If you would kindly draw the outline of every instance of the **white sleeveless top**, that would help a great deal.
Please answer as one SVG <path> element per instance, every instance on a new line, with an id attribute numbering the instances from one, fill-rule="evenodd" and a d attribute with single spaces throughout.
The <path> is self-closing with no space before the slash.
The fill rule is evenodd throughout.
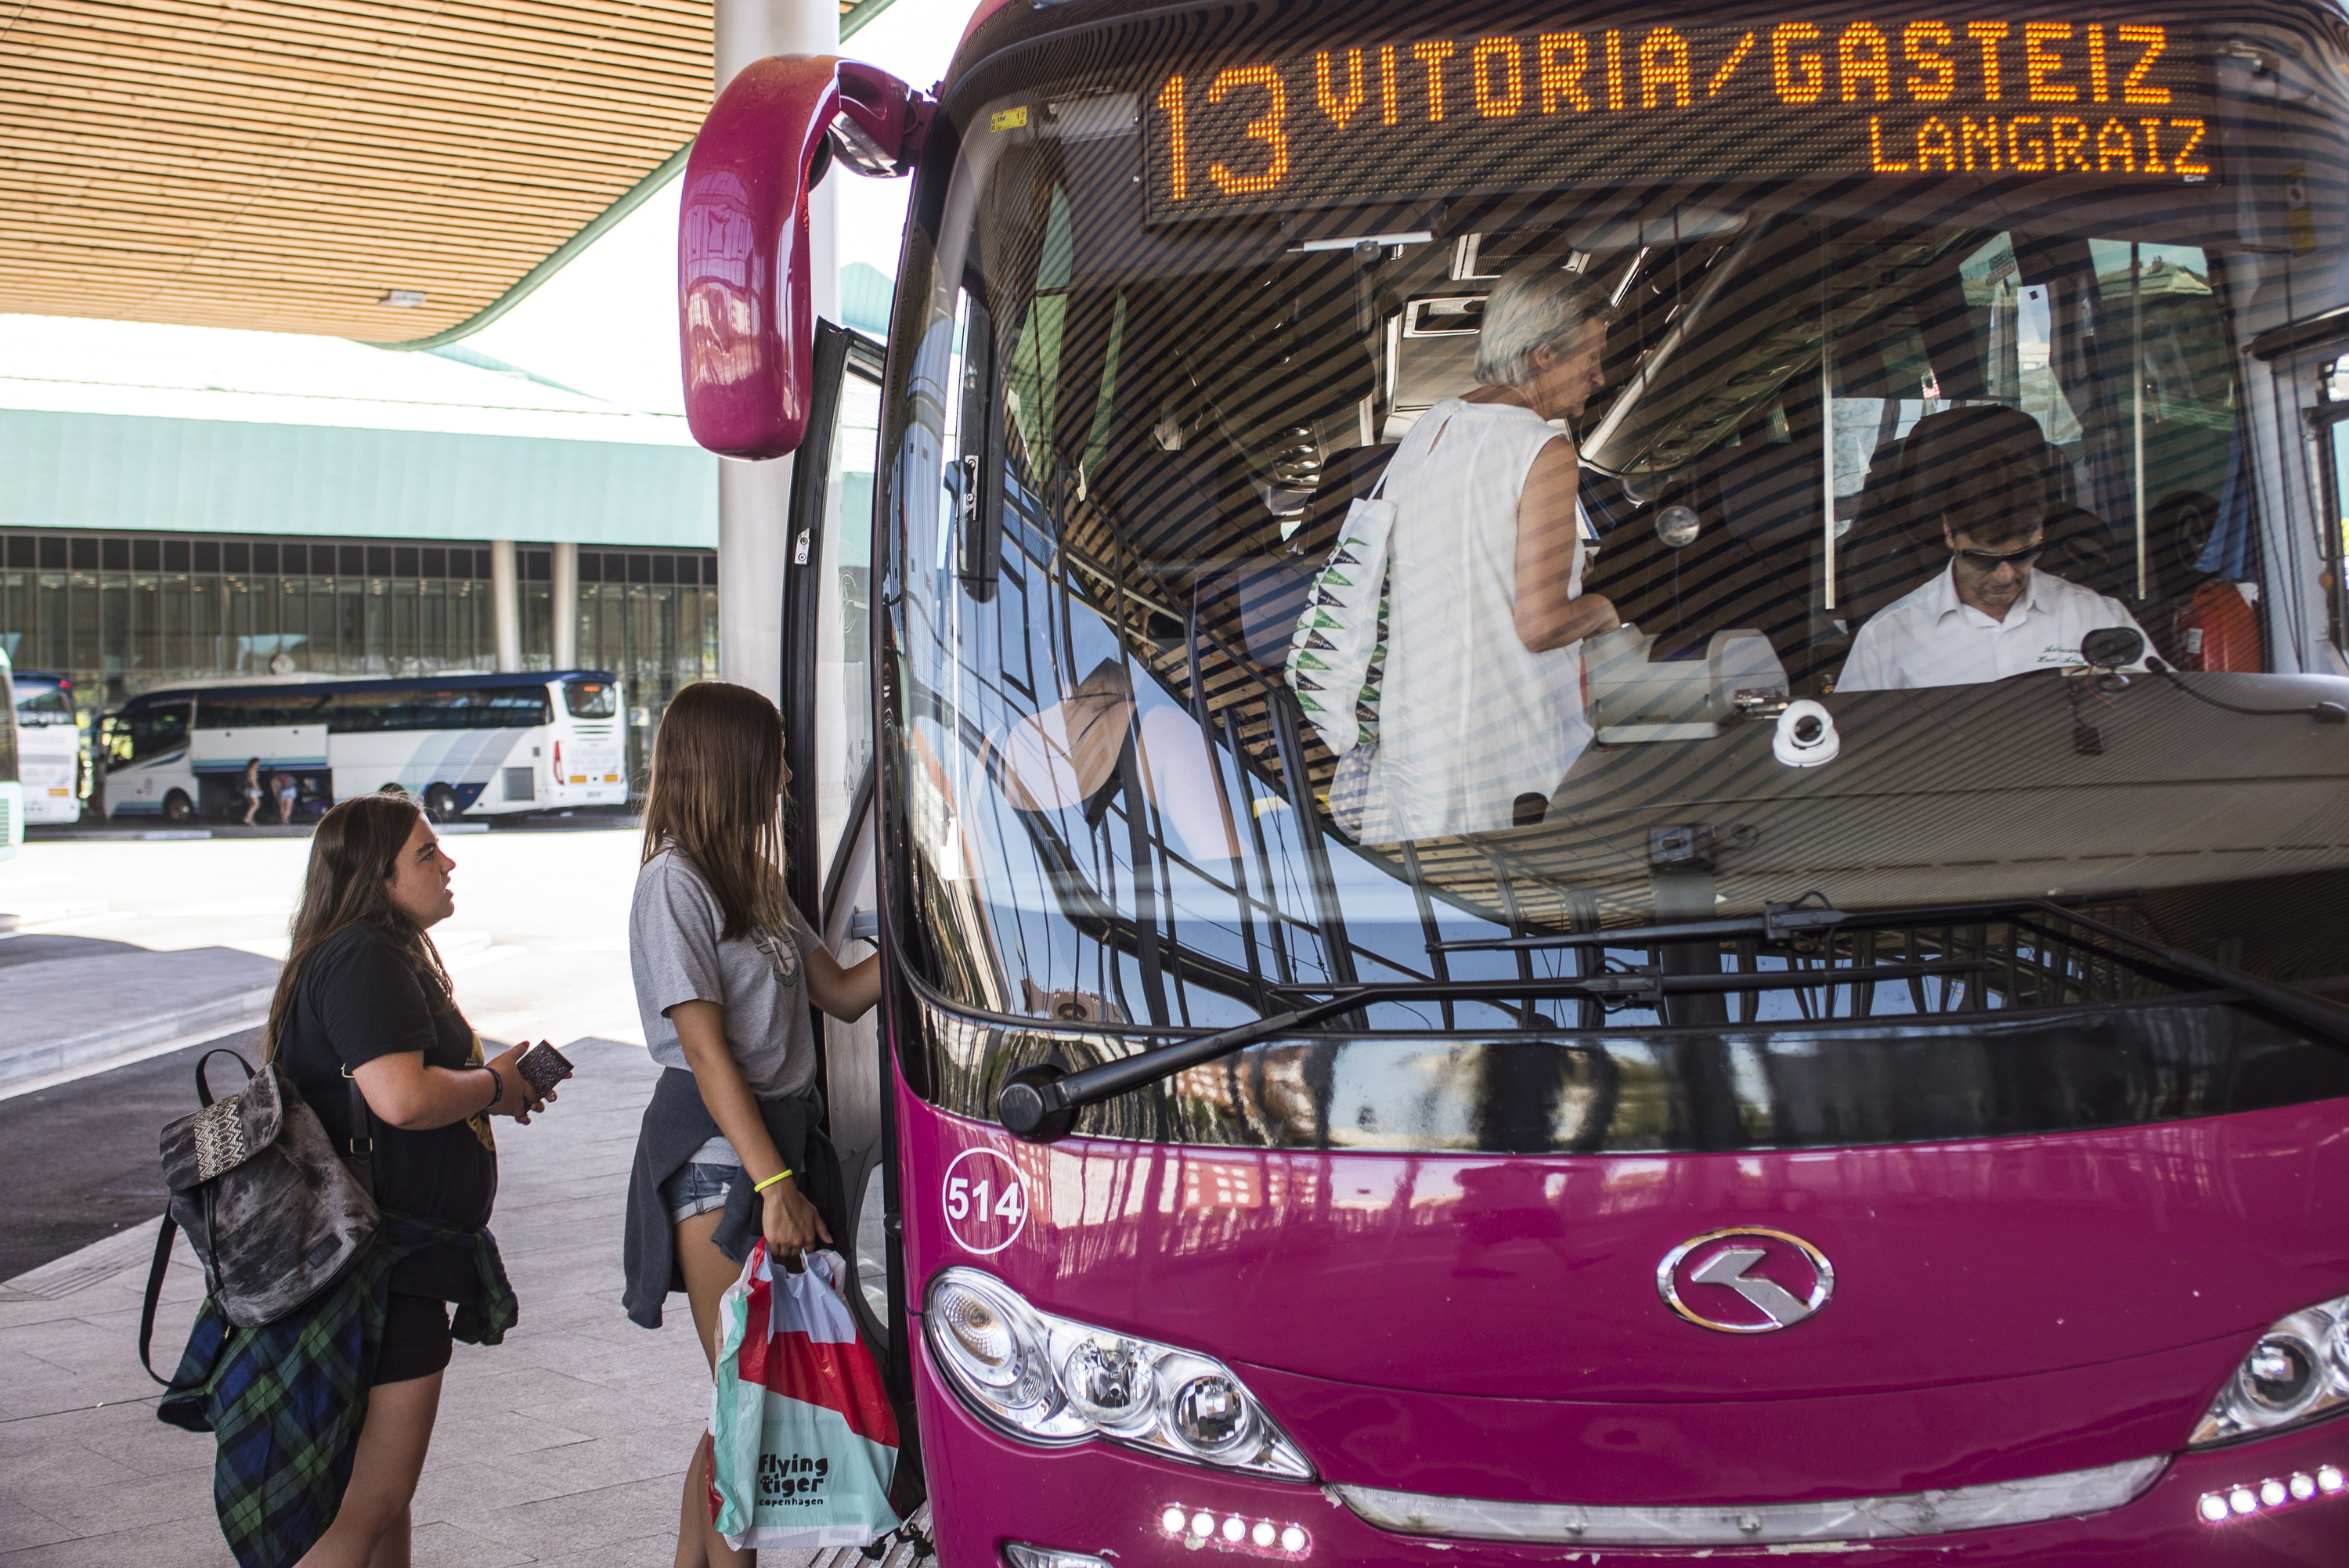
<path id="1" fill-rule="evenodd" d="M 1361 841 L 1381 842 L 1507 829 L 1519 794 L 1550 795 L 1591 737 L 1582 713 L 1580 646 L 1534 654 L 1520 642 L 1514 626 L 1518 500 L 1536 457 L 1560 432 L 1526 407 L 1446 399 L 1420 417 L 1386 470 L 1384 496 L 1396 506 L 1389 578 L 1387 655 L 1379 704 L 1379 748 L 1366 780 Z M 1569 593 L 1579 596 L 1586 552 L 1578 527 Z"/>

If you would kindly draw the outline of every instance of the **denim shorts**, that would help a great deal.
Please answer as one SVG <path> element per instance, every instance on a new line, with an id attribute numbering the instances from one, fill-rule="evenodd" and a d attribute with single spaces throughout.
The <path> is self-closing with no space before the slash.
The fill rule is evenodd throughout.
<path id="1" fill-rule="evenodd" d="M 740 1166 L 691 1162 L 679 1169 L 662 1183 L 658 1192 L 675 1223 L 724 1207 L 730 1184 L 742 1174 Z"/>

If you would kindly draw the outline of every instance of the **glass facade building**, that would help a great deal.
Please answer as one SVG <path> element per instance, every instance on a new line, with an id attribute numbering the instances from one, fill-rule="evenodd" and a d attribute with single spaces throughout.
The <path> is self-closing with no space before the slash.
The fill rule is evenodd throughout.
<path id="1" fill-rule="evenodd" d="M 88 735 L 98 710 L 163 682 L 243 675 L 417 676 L 497 667 L 490 543 L 0 530 L 0 645 L 17 665 L 70 676 Z M 579 549 L 577 665 L 619 675 L 630 710 L 630 778 L 640 781 L 650 726 L 679 686 L 718 673 L 716 556 L 713 551 Z M 523 544 L 515 549 L 523 668 L 553 667 L 554 550 Z"/>
<path id="2" fill-rule="evenodd" d="M 582 666 L 607 670 L 621 676 L 631 712 L 631 734 L 645 731 L 678 688 L 694 679 L 717 677 L 719 667 L 719 595 L 715 551 L 605 551 L 583 547 L 579 550 L 578 653 Z M 551 640 L 535 633 L 536 624 L 551 624 L 551 586 L 524 571 L 523 591 L 526 665 L 536 648 L 551 647 Z"/>

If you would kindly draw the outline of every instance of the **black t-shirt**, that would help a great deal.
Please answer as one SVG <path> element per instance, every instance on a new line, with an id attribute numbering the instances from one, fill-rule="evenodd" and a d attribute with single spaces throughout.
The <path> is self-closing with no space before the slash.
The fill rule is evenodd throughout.
<path id="1" fill-rule="evenodd" d="M 389 1054 L 421 1051 L 426 1065 L 455 1069 L 480 1063 L 476 1036 L 453 1003 L 434 1006 L 437 985 L 413 970 L 390 935 L 367 925 L 353 925 L 338 933 L 313 954 L 304 969 L 279 1053 L 279 1063 L 341 1151 L 350 1137 L 347 1088 L 341 1070 Z M 378 1206 L 470 1229 L 486 1224 L 494 1201 L 497 1177 L 494 1140 L 485 1114 L 425 1132 L 402 1130 L 375 1117 L 373 1181 Z M 429 1264 L 396 1273 L 394 1285 L 421 1284 L 441 1271 Z M 476 1075 L 486 1101 L 490 1088 L 487 1075 Z"/>

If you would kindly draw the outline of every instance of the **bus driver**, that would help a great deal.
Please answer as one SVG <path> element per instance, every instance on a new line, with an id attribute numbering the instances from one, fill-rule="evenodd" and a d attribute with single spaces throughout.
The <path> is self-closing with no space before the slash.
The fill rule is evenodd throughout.
<path id="1" fill-rule="evenodd" d="M 1836 689 L 1844 692 L 1980 684 L 2035 669 L 2079 665 L 2085 634 L 2109 626 L 2142 630 L 2121 603 L 2033 566 L 2047 546 L 2047 524 L 2060 508 L 2044 462 L 2021 454 L 1981 453 L 1976 465 L 1953 473 L 1940 485 L 1940 523 L 1950 565 L 1870 618 L 1859 630 Z M 1911 438 L 1931 448 L 1976 409 L 1929 417 Z"/>

